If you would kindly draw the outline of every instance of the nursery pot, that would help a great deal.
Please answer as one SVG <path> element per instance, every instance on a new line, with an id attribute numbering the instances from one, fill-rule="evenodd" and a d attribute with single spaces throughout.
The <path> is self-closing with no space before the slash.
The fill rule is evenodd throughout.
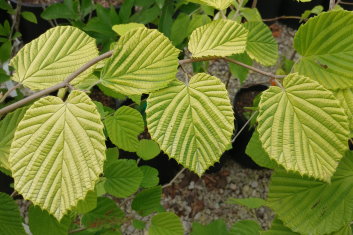
<path id="1" fill-rule="evenodd" d="M 251 138 L 255 129 L 248 124 L 241 132 L 242 127 L 245 125 L 249 118 L 244 113 L 248 111 L 245 107 L 252 107 L 254 98 L 260 93 L 268 88 L 268 86 L 259 84 L 242 88 L 236 93 L 233 104 L 233 107 L 235 115 L 235 124 L 237 128 L 235 135 L 240 134 L 233 143 L 233 148 L 231 151 L 232 159 L 233 159 L 244 167 L 256 169 L 262 168 L 256 164 L 245 152 L 247 144 Z"/>
<path id="2" fill-rule="evenodd" d="M 280 11 L 280 15 L 283 16 L 301 16 L 302 14 L 306 10 L 310 10 L 316 6 L 321 4 L 324 8 L 324 10 L 327 10 L 328 8 L 329 1 L 323 0 L 313 0 L 310 2 L 299 2 L 295 0 L 283 0 L 282 3 Z M 300 23 L 298 19 L 282 19 L 281 22 L 294 29 L 298 29 L 301 24 L 306 22 L 301 22 Z"/>
<path id="3" fill-rule="evenodd" d="M 262 18 L 266 19 L 270 18 L 274 18 L 278 16 L 279 16 L 281 7 L 282 0 L 258 0 L 256 6 L 262 17 Z M 246 5 L 248 7 L 252 7 L 253 1 L 254 0 L 250 0 Z"/>
<path id="4" fill-rule="evenodd" d="M 32 4 L 24 2 L 22 2 L 21 7 L 21 11 L 27 11 L 31 12 L 36 16 L 37 20 L 37 24 L 28 21 L 21 17 L 20 22 L 19 28 L 20 32 L 22 35 L 22 40 L 26 43 L 27 43 L 38 37 L 49 29 L 51 28 L 51 26 L 49 22 L 41 18 L 41 16 L 40 16 L 43 11 L 43 5 L 41 4 Z M 16 7 L 17 5 L 17 0 L 9 0 L 11 1 L 13 6 Z"/>

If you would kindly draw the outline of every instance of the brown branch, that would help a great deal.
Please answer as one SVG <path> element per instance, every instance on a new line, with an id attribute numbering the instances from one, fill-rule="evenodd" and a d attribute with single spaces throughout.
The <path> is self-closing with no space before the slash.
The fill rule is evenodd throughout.
<path id="1" fill-rule="evenodd" d="M 175 181 L 186 169 L 187 168 L 182 168 L 184 169 L 180 170 L 170 182 L 162 186 L 163 189 L 172 185 Z"/>
<path id="2" fill-rule="evenodd" d="M 5 100 L 11 93 L 12 92 L 21 86 L 23 84 L 18 83 L 20 84 L 18 84 L 14 86 L 10 89 L 2 96 L 0 100 L 0 104 L 4 102 Z"/>
<path id="3" fill-rule="evenodd" d="M 111 56 L 113 52 L 109 51 L 93 59 L 81 67 L 76 71 L 68 76 L 64 81 L 51 87 L 47 88 L 25 98 L 17 102 L 5 107 L 1 109 L 0 110 L 0 117 L 7 113 L 12 111 L 20 107 L 37 99 L 41 97 L 49 94 L 61 88 L 68 87 L 70 82 L 87 69 L 100 61 Z"/>
<path id="4" fill-rule="evenodd" d="M 278 17 L 263 19 L 261 20 L 265 22 L 270 21 L 276 21 L 282 19 L 296 19 L 300 20 L 303 19 L 299 16 L 278 16 Z"/>
<path id="5" fill-rule="evenodd" d="M 353 3 L 351 2 L 338 1 L 337 5 L 338 4 L 351 5 L 353 5 Z"/>
<path id="6" fill-rule="evenodd" d="M 17 102 L 0 109 L 0 117 L 20 107 L 37 99 L 41 97 L 49 94 L 61 88 L 68 87 L 70 86 L 70 82 L 87 69 L 100 61 L 107 58 L 111 57 L 114 51 L 109 51 L 93 59 L 78 69 L 78 70 L 71 74 L 62 82 L 53 86 L 40 91 Z M 280 75 L 276 75 L 266 72 L 254 67 L 248 65 L 236 60 L 224 57 L 205 57 L 203 58 L 194 58 L 179 60 L 179 64 L 181 65 L 194 62 L 207 61 L 217 59 L 223 59 L 231 63 L 233 63 L 249 69 L 258 73 L 274 78 L 281 79 L 286 76 Z"/>

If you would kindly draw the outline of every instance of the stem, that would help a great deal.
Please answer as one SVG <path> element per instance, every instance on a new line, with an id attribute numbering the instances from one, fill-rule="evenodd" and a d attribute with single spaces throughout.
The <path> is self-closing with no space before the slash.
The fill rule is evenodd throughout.
<path id="1" fill-rule="evenodd" d="M 93 59 L 87 63 L 71 74 L 62 82 L 53 86 L 40 91 L 17 102 L 0 109 L 0 117 L 20 107 L 37 99 L 41 97 L 49 94 L 61 88 L 70 87 L 70 82 L 87 69 L 100 61 L 105 59 L 111 57 L 114 51 L 109 51 Z M 285 75 L 275 75 L 261 70 L 243 63 L 236 60 L 224 57 L 206 57 L 202 58 L 194 58 L 179 60 L 179 65 L 182 65 L 188 63 L 203 61 L 207 61 L 217 59 L 223 59 L 227 61 L 241 66 L 263 75 L 278 79 L 281 79 L 285 77 Z"/>
<path id="2" fill-rule="evenodd" d="M 14 198 L 17 194 L 17 191 L 14 190 L 11 194 L 10 197 Z"/>
<path id="3" fill-rule="evenodd" d="M 83 227 L 81 228 L 75 229 L 68 232 L 70 234 L 79 232 L 87 230 L 87 228 Z"/>
<path id="4" fill-rule="evenodd" d="M 254 116 L 259 112 L 257 111 L 255 111 L 243 126 L 235 136 L 232 140 L 232 143 L 234 143 L 234 141 L 238 138 L 241 133 L 250 122 Z"/>
<path id="5" fill-rule="evenodd" d="M 40 91 L 17 102 L 5 107 L 1 109 L 0 110 L 0 116 L 1 116 L 18 108 L 39 98 L 52 92 L 56 91 L 61 88 L 68 87 L 70 82 L 87 69 L 100 61 L 111 56 L 113 52 L 114 51 L 109 51 L 93 59 L 81 67 L 73 73 L 71 74 L 62 82 L 53 86 Z"/>
<path id="6" fill-rule="evenodd" d="M 337 4 L 351 5 L 353 5 L 353 3 L 350 2 L 338 1 Z"/>
<path id="7" fill-rule="evenodd" d="M 235 15 L 234 13 L 233 19 L 237 19 L 235 18 L 239 15 L 240 11 L 241 7 L 242 9 L 243 1 L 245 0 L 239 0 L 239 4 L 238 2 L 239 6 L 236 10 Z"/>
<path id="8" fill-rule="evenodd" d="M 334 8 L 335 4 L 335 0 L 330 0 L 329 6 L 329 10 L 332 10 Z"/>
<path id="9" fill-rule="evenodd" d="M 253 2 L 251 8 L 256 8 L 257 4 L 257 0 L 253 0 Z"/>
<path id="10" fill-rule="evenodd" d="M 284 75 L 277 75 L 267 72 L 266 72 L 262 70 L 249 65 L 243 63 L 239 61 L 229 58 L 225 57 L 223 59 L 231 63 L 233 63 L 241 66 L 253 71 L 269 77 L 280 79 L 284 78 L 286 76 Z"/>
<path id="11" fill-rule="evenodd" d="M 3 103 L 5 100 L 11 93 L 12 92 L 21 86 L 23 84 L 18 83 L 20 84 L 18 84 L 15 86 L 14 86 L 6 92 L 0 100 L 0 103 Z"/>
<path id="12" fill-rule="evenodd" d="M 265 22 L 268 21 L 274 21 L 282 19 L 296 19 L 300 20 L 302 18 L 299 16 L 279 16 L 277 17 L 265 19 L 263 19 L 261 20 Z"/>
<path id="13" fill-rule="evenodd" d="M 172 185 L 177 178 L 186 170 L 186 168 L 182 168 L 184 169 L 180 170 L 170 182 L 162 186 L 163 189 L 168 187 Z"/>

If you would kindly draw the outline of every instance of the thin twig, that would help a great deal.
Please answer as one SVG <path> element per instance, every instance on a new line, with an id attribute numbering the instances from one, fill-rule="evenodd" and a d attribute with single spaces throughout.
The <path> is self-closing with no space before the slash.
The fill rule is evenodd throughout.
<path id="1" fill-rule="evenodd" d="M 332 10 L 334 8 L 335 4 L 335 0 L 330 0 L 329 6 L 329 10 Z"/>
<path id="2" fill-rule="evenodd" d="M 75 229 L 68 232 L 70 234 L 79 232 L 87 230 L 87 228 L 83 227 L 81 228 Z"/>
<path id="3" fill-rule="evenodd" d="M 353 5 L 353 3 L 350 2 L 338 1 L 337 4 L 351 5 Z"/>
<path id="4" fill-rule="evenodd" d="M 231 63 L 233 63 L 241 66 L 253 71 L 269 77 L 280 79 L 284 78 L 286 76 L 284 75 L 277 75 L 267 72 L 266 72 L 262 70 L 246 64 L 236 60 L 229 58 L 225 57 L 223 59 Z"/>
<path id="5" fill-rule="evenodd" d="M 74 79 L 90 67 L 102 60 L 111 56 L 113 52 L 114 51 L 109 51 L 93 59 L 81 67 L 73 73 L 71 74 L 62 82 L 46 89 L 40 91 L 17 102 L 0 109 L 0 116 L 1 116 L 18 108 L 37 99 L 41 97 L 49 94 L 52 92 L 56 91 L 61 88 L 67 87 L 72 80 Z"/>
<path id="6" fill-rule="evenodd" d="M 300 20 L 303 19 L 299 16 L 278 16 L 278 17 L 263 19 L 261 20 L 265 22 L 270 21 L 276 21 L 282 19 L 296 19 Z"/>
<path id="7" fill-rule="evenodd" d="M 15 90 L 21 86 L 23 84 L 18 83 L 20 84 L 18 84 L 15 86 L 14 86 L 6 92 L 0 100 L 0 103 L 3 103 L 8 96 Z"/>
<path id="8" fill-rule="evenodd" d="M 17 191 L 14 190 L 11 194 L 10 197 L 14 198 L 17 194 Z"/>
<path id="9" fill-rule="evenodd" d="M 245 0 L 239 0 L 239 4 L 238 2 L 239 6 L 236 10 L 235 14 L 233 15 L 233 19 L 237 19 L 236 18 L 240 13 L 240 9 L 242 8 L 243 2 Z"/>
<path id="10" fill-rule="evenodd" d="M 257 4 L 257 0 L 253 0 L 251 8 L 256 8 Z"/>
<path id="11" fill-rule="evenodd" d="M 243 126 L 235 136 L 232 140 L 232 143 L 234 143 L 234 142 L 245 128 L 250 122 L 254 116 L 259 112 L 257 111 L 255 111 Z"/>
<path id="12" fill-rule="evenodd" d="M 172 185 L 177 178 L 186 170 L 186 168 L 182 168 L 184 169 L 180 170 L 170 182 L 162 186 L 163 189 Z"/>

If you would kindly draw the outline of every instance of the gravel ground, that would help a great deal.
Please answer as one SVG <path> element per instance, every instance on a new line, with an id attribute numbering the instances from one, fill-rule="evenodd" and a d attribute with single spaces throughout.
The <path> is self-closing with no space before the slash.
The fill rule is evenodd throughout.
<path id="1" fill-rule="evenodd" d="M 186 233 L 184 234 L 189 234 L 191 230 L 192 222 L 196 221 L 203 224 L 206 224 L 216 219 L 223 219 L 230 226 L 239 220 L 250 219 L 256 220 L 265 229 L 269 228 L 273 219 L 273 212 L 268 208 L 264 207 L 254 210 L 248 209 L 242 206 L 226 204 L 227 199 L 231 197 L 240 198 L 257 197 L 266 198 L 268 190 L 269 180 L 271 175 L 271 171 L 266 169 L 260 170 L 247 169 L 242 167 L 228 156 L 222 168 L 219 172 L 211 174 L 206 174 L 200 178 L 190 171 L 184 171 L 175 181 L 173 185 L 164 189 L 163 194 L 162 204 L 168 211 L 172 211 L 181 217 Z M 229 87 L 227 87 L 231 101 L 233 101 L 235 93 L 242 87 L 246 87 L 255 83 L 259 83 L 269 85 L 268 78 L 258 73 L 250 72 L 247 80 L 241 85 L 239 80 L 231 76 L 226 63 L 222 60 L 218 60 L 210 63 L 209 69 L 209 73 L 221 79 Z M 281 59 L 284 56 L 288 58 L 293 57 L 293 39 L 295 31 L 281 24 L 276 24 L 271 25 L 272 32 L 279 44 L 279 55 Z M 144 234 L 143 231 L 136 231 L 132 225 L 126 224 L 123 227 L 123 234 Z M 254 66 L 268 72 L 274 73 L 280 67 L 281 60 L 277 65 L 270 67 L 264 67 L 255 63 Z M 149 221 L 150 217 L 146 217 L 142 218 L 130 209 L 130 201 L 124 206 L 128 213 L 144 221 Z M 191 73 L 191 65 L 186 65 L 184 69 Z M 182 80 L 185 75 L 181 72 L 177 75 Z"/>

